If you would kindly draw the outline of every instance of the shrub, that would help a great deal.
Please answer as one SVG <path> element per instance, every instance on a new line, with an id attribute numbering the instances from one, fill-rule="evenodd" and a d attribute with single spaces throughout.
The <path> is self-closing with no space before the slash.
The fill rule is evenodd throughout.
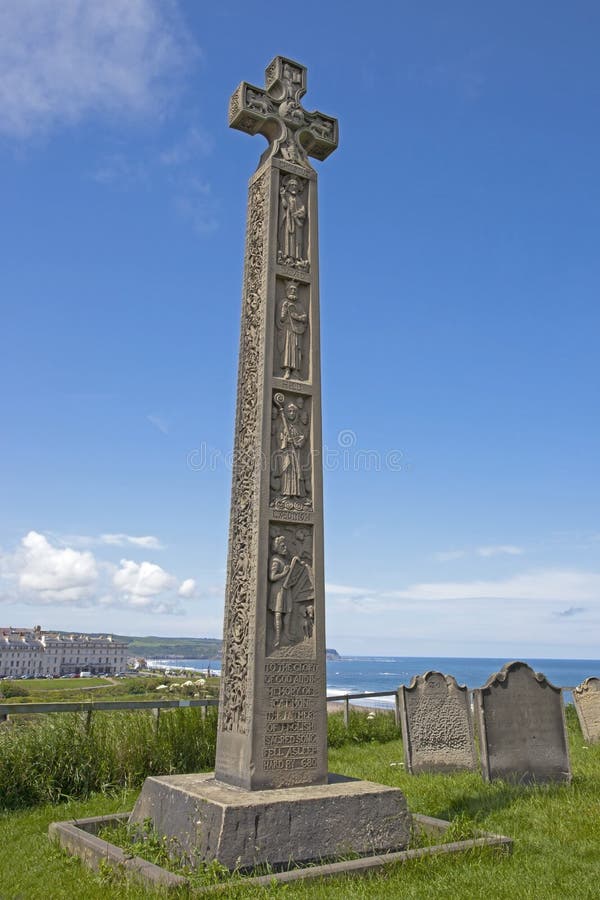
<path id="1" fill-rule="evenodd" d="M 122 687 L 122 692 L 133 695 L 141 695 L 152 691 L 160 684 L 160 680 L 156 678 L 153 679 L 141 677 L 140 678 L 128 679 Z"/>
<path id="2" fill-rule="evenodd" d="M 10 698 L 23 697 L 29 696 L 29 692 L 25 686 L 13 681 L 5 681 L 0 684 L 0 696 L 6 699 Z"/>

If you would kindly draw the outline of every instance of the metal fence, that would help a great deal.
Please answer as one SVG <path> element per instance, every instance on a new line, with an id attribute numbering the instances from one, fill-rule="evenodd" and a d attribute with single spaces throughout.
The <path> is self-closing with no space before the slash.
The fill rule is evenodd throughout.
<path id="1" fill-rule="evenodd" d="M 121 701 L 95 701 L 44 703 L 26 703 L 0 704 L 0 723 L 7 720 L 8 716 L 30 714 L 66 713 L 71 712 L 85 713 L 86 728 L 90 728 L 93 712 L 103 711 L 152 710 L 156 718 L 158 728 L 161 709 L 170 709 L 196 707 L 200 707 L 204 717 L 208 707 L 218 707 L 218 699 L 214 698 L 193 699 Z"/>
<path id="2" fill-rule="evenodd" d="M 38 714 L 76 712 L 85 714 L 86 728 L 90 726 L 93 712 L 101 711 L 153 710 L 158 724 L 161 710 L 168 709 L 200 707 L 205 717 L 207 707 L 218 707 L 218 699 L 214 698 L 190 699 L 157 700 L 96 701 L 44 703 L 11 703 L 0 704 L 0 723 L 6 721 L 9 715 Z M 382 711 L 389 711 L 394 713 L 396 725 L 400 724 L 399 692 L 395 690 L 387 691 L 339 694 L 326 697 L 327 702 L 342 703 L 344 723 L 348 728 L 350 717 L 351 701 L 371 701 L 365 705 L 374 705 Z M 372 702 L 385 697 L 394 697 L 394 706 L 389 706 Z M 560 687 L 563 696 L 573 691 L 574 687 Z"/>

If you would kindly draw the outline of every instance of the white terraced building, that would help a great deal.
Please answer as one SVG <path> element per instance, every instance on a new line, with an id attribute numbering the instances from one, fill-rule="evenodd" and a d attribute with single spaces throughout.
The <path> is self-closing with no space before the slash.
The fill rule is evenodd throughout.
<path id="1" fill-rule="evenodd" d="M 111 635 L 96 637 L 80 634 L 69 634 L 43 631 L 39 625 L 32 629 L 0 628 L 0 677 L 45 676 L 58 676 L 83 672 L 114 674 L 127 671 L 127 643 L 115 640 Z"/>

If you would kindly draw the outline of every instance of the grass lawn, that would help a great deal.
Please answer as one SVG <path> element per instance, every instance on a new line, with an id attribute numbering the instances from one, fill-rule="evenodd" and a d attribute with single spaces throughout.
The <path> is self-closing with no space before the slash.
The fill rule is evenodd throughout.
<path id="1" fill-rule="evenodd" d="M 57 702 L 68 702 L 114 700 L 134 700 L 177 699 L 180 694 L 176 692 L 171 694 L 167 691 L 157 692 L 156 688 L 160 684 L 181 684 L 188 676 L 171 677 L 158 675 L 150 676 L 140 676 L 132 674 L 120 679 L 110 678 L 38 679 L 0 682 L 0 703 Z M 203 692 L 213 696 L 218 696 L 218 678 L 210 677 L 203 688 Z M 11 696 L 12 690 L 18 691 L 18 695 Z M 181 696 L 187 696 L 184 690 Z M 194 679 L 200 676 L 190 676 Z"/>
<path id="2" fill-rule="evenodd" d="M 91 677 L 90 678 L 64 679 L 33 679 L 21 682 L 31 693 L 58 691 L 75 688 L 94 687 L 105 686 L 110 683 L 105 678 Z"/>
<path id="3" fill-rule="evenodd" d="M 103 678 L 90 677 L 82 679 L 35 679 L 12 682 L 23 688 L 29 696 L 19 697 L 14 698 L 14 702 L 31 702 L 39 697 L 39 702 L 51 702 L 55 700 L 54 694 L 70 693 L 92 688 L 96 690 L 111 687 L 113 683 Z M 8 698 L 5 702 L 11 702 L 12 698 Z"/>
<path id="4" fill-rule="evenodd" d="M 571 786 L 519 787 L 497 782 L 486 785 L 477 774 L 407 776 L 403 770 L 401 741 L 348 745 L 330 750 L 330 770 L 401 787 L 413 811 L 462 822 L 466 830 L 474 826 L 513 837 L 515 844 L 512 857 L 489 851 L 474 851 L 462 856 L 433 858 L 390 868 L 366 878 L 347 878 L 275 888 L 261 892 L 231 885 L 226 897 L 268 896 L 272 894 L 309 898 L 439 898 L 461 900 L 476 898 L 503 898 L 507 900 L 597 898 L 600 894 L 600 746 L 586 748 L 573 715 L 568 715 L 574 778 Z M 130 898 L 154 896 L 148 892 L 89 872 L 78 861 L 68 858 L 47 842 L 46 831 L 49 821 L 131 809 L 137 790 L 110 796 L 96 795 L 87 800 L 0 815 L 0 898 Z"/>

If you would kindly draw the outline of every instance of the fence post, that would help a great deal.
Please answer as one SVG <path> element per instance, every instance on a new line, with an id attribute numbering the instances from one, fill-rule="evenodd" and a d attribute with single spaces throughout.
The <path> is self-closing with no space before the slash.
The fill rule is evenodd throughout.
<path id="1" fill-rule="evenodd" d="M 345 698 L 344 713 L 344 724 L 347 730 L 349 728 L 350 720 L 350 702 L 348 697 Z"/>
<path id="2" fill-rule="evenodd" d="M 159 732 L 160 716 L 160 711 L 161 713 L 160 707 L 155 707 L 152 711 L 155 718 L 155 733 L 157 736 Z"/>
<path id="3" fill-rule="evenodd" d="M 90 708 L 85 714 L 85 722 L 84 727 L 87 734 L 90 731 L 92 719 L 92 712 L 93 712 Z"/>
<path id="4" fill-rule="evenodd" d="M 399 689 L 395 695 L 394 702 L 395 700 L 395 707 L 394 712 L 396 728 L 400 728 L 400 702 Z"/>
<path id="5" fill-rule="evenodd" d="M 201 719 L 205 721 L 207 714 L 207 709 L 206 705 L 202 705 L 200 708 L 201 713 Z"/>

